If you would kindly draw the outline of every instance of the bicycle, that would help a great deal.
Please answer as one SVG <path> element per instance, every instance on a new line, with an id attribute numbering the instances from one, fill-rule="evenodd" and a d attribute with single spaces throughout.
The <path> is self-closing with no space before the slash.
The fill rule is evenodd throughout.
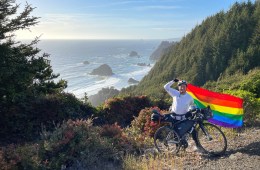
<path id="1" fill-rule="evenodd" d="M 196 107 L 192 110 L 188 112 L 191 116 L 189 118 L 175 122 L 171 120 L 165 120 L 165 116 L 161 115 L 160 113 L 155 111 L 153 115 L 154 117 L 159 116 L 162 122 L 167 122 L 171 125 L 166 125 L 161 127 L 157 129 L 154 135 L 154 142 L 155 146 L 159 152 L 170 152 L 174 154 L 178 153 L 181 147 L 186 149 L 188 146 L 188 137 L 192 134 L 197 147 L 203 153 L 216 156 L 222 155 L 226 152 L 227 146 L 227 140 L 224 134 L 220 128 L 210 123 L 205 121 L 213 117 L 213 113 L 209 106 L 207 108 L 201 109 Z"/>

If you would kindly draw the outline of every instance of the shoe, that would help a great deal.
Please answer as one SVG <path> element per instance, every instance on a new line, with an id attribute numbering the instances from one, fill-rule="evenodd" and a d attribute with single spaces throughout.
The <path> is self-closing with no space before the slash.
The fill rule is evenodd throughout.
<path id="1" fill-rule="evenodd" d="M 192 151 L 194 152 L 203 153 L 203 150 L 200 148 L 196 146 L 193 146 Z"/>
<path id="2" fill-rule="evenodd" d="M 193 146 L 192 149 L 193 153 L 194 152 L 198 151 L 198 147 L 197 146 Z"/>

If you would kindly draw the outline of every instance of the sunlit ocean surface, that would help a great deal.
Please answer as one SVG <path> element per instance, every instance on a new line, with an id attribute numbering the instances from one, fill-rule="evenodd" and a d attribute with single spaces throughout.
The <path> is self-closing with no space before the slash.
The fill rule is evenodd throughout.
<path id="1" fill-rule="evenodd" d="M 129 77 L 140 81 L 149 71 L 155 63 L 149 60 L 150 56 L 160 43 L 160 40 L 41 40 L 37 45 L 42 51 L 50 54 L 51 65 L 55 73 L 59 73 L 60 75 L 59 79 L 64 79 L 68 81 L 68 86 L 65 91 L 73 93 L 79 98 L 83 97 L 85 92 L 86 92 L 88 96 L 95 94 L 103 88 L 114 86 L 115 88 L 119 90 L 130 85 L 128 82 Z M 89 74 L 94 69 L 103 64 L 108 64 L 112 69 L 115 74 L 109 77 L 98 76 Z M 136 51 L 141 57 L 130 57 L 129 54 L 132 51 Z M 152 66 L 137 66 L 138 63 L 150 64 Z M 84 64 L 84 61 L 88 61 L 90 64 Z"/>

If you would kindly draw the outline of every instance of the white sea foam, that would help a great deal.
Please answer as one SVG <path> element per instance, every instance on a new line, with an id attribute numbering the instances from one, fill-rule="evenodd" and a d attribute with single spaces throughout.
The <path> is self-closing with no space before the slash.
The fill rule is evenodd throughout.
<path id="1" fill-rule="evenodd" d="M 73 88 L 67 91 L 74 93 L 77 97 L 82 98 L 84 95 L 84 93 L 87 93 L 87 95 L 91 95 L 95 94 L 100 90 L 103 88 L 112 87 L 119 87 L 121 86 L 120 83 L 121 80 L 115 76 L 111 76 L 113 77 L 108 77 L 102 80 L 95 81 L 94 83 L 85 84 L 78 88 Z"/>
<path id="2" fill-rule="evenodd" d="M 95 94 L 100 90 L 103 88 L 114 87 L 119 90 L 120 90 L 125 87 L 129 86 L 128 80 L 129 78 L 133 78 L 136 80 L 140 81 L 143 77 L 145 75 L 149 72 L 152 67 L 144 66 L 146 67 L 140 67 L 143 69 L 135 71 L 134 71 L 127 73 L 120 74 L 116 74 L 110 77 L 106 77 L 91 75 L 86 74 L 80 75 L 76 75 L 69 77 L 66 78 L 70 80 L 69 83 L 69 87 L 67 88 L 68 92 L 75 94 L 78 98 L 82 98 L 86 92 L 88 96 Z M 88 80 L 83 78 L 85 77 L 92 77 L 92 81 L 91 82 L 87 81 L 85 80 Z M 72 81 L 75 79 L 80 79 L 76 81 Z"/>
<path id="3" fill-rule="evenodd" d="M 140 77 L 141 76 L 142 77 L 147 73 L 150 71 L 153 65 L 151 65 L 151 67 L 147 66 L 144 66 L 143 69 L 135 71 L 134 71 L 127 73 L 121 75 L 123 76 L 129 76 L 127 77 L 135 76 Z"/>
<path id="4" fill-rule="evenodd" d="M 55 74 L 60 72 L 60 77 L 57 79 L 63 79 L 68 81 L 68 86 L 65 91 L 73 93 L 79 98 L 83 97 L 85 92 L 89 95 L 95 94 L 103 88 L 111 87 L 112 86 L 119 90 L 125 87 L 129 86 L 128 81 L 129 78 L 133 78 L 139 81 L 149 72 L 152 67 L 144 66 L 143 67 L 137 66 L 137 63 L 143 63 L 150 64 L 149 56 L 154 51 L 150 50 L 154 47 L 159 45 L 160 41 L 141 41 L 137 40 L 135 41 L 117 40 L 110 41 L 94 40 L 96 41 L 87 40 L 74 42 L 78 40 L 66 41 L 59 41 L 61 40 L 54 41 L 42 40 L 39 44 L 40 49 L 50 54 L 51 64 Z M 104 77 L 88 74 L 94 69 L 103 64 L 108 64 L 112 69 L 115 74 L 110 77 Z M 133 57 L 129 57 L 128 54 L 132 51 L 137 51 L 141 58 Z M 88 61 L 90 64 L 84 64 L 83 61 Z"/>

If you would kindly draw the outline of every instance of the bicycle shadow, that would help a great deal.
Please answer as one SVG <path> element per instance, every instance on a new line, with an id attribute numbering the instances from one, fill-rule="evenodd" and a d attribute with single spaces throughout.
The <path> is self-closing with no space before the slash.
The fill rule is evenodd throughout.
<path id="1" fill-rule="evenodd" d="M 202 155 L 203 158 L 212 160 L 221 159 L 224 157 L 228 157 L 233 154 L 235 154 L 239 152 L 243 154 L 246 154 L 250 156 L 260 156 L 260 141 L 256 141 L 258 142 L 254 142 L 247 145 L 243 147 L 235 149 L 229 150 L 227 150 L 225 154 L 220 156 L 204 155 Z"/>
<path id="2" fill-rule="evenodd" d="M 227 151 L 228 156 L 229 155 L 239 152 L 243 154 L 246 154 L 250 156 L 260 156 L 260 141 L 255 142 L 251 143 L 244 147 L 233 150 Z"/>

